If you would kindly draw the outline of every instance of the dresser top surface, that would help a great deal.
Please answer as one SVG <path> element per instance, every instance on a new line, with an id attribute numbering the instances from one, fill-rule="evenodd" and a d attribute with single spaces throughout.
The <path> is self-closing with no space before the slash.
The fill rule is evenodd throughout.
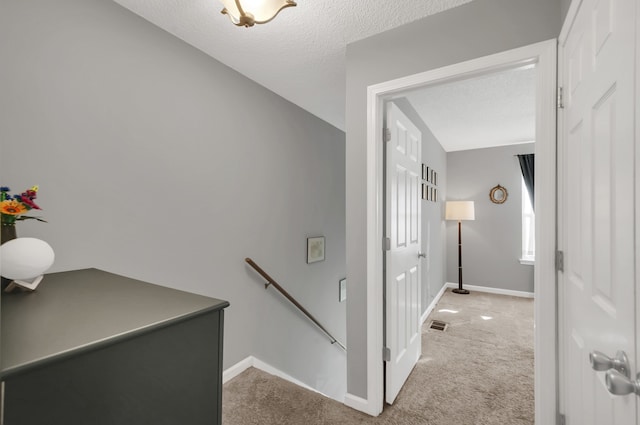
<path id="1" fill-rule="evenodd" d="M 95 269 L 87 269 L 48 274 L 35 292 L 30 293 L 2 294 L 1 319 L 0 371 L 5 376 L 84 350 L 115 342 L 128 337 L 211 311 L 220 310 L 228 306 L 228 302 L 147 283 Z"/>

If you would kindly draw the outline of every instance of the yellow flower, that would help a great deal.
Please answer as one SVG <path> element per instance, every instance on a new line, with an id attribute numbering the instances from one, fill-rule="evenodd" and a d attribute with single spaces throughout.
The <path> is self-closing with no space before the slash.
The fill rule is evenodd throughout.
<path id="1" fill-rule="evenodd" d="M 17 201 L 13 200 L 6 200 L 1 202 L 0 203 L 0 213 L 4 214 L 13 215 L 19 215 L 27 212 L 27 208 L 22 204 Z"/>

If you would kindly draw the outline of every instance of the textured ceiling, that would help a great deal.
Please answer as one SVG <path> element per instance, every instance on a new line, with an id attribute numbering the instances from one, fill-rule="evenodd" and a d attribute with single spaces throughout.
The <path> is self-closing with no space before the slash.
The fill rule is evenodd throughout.
<path id="1" fill-rule="evenodd" d="M 345 53 L 347 44 L 445 10 L 467 3 L 472 0 L 350 0 L 346 1 L 324 0 L 297 0 L 298 7 L 285 9 L 270 23 L 247 28 L 233 26 L 227 17 L 221 14 L 222 5 L 219 0 L 113 0 L 128 9 L 313 114 L 343 130 L 345 119 L 345 88 L 346 74 Z"/>
<path id="2" fill-rule="evenodd" d="M 507 145 L 535 141 L 535 67 L 531 66 L 499 72 L 470 79 L 414 90 L 405 96 L 447 152 L 463 150 Z"/>

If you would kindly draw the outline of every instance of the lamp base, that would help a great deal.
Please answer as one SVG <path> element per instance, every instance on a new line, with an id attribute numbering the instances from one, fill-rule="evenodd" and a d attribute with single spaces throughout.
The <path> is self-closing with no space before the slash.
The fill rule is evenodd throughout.
<path id="1" fill-rule="evenodd" d="M 45 275 L 41 275 L 31 279 L 17 280 L 11 281 L 8 285 L 4 290 L 4 292 L 10 293 L 15 289 L 19 288 L 25 291 L 30 291 L 28 292 L 34 291 L 43 279 Z"/>
<path id="2" fill-rule="evenodd" d="M 459 288 L 455 288 L 451 290 L 453 293 L 462 294 L 470 294 L 470 291 L 465 289 Z"/>

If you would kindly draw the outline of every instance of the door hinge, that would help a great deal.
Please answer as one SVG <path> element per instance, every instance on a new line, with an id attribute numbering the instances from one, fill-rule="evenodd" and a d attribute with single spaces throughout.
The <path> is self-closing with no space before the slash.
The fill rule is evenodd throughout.
<path id="1" fill-rule="evenodd" d="M 384 347 L 383 350 L 383 361 L 390 361 L 391 359 L 391 351 L 388 347 Z"/>
<path id="2" fill-rule="evenodd" d="M 563 88 L 561 85 L 557 90 L 557 108 L 560 109 L 564 109 L 564 103 Z"/>
<path id="3" fill-rule="evenodd" d="M 559 414 L 558 421 L 558 425 L 566 425 L 566 418 L 564 414 Z"/>
<path id="4" fill-rule="evenodd" d="M 391 139 L 391 130 L 388 128 L 386 128 L 385 127 L 383 136 L 384 142 L 389 142 Z"/>
<path id="5" fill-rule="evenodd" d="M 557 252 L 556 250 L 555 264 L 557 273 L 558 272 L 564 272 L 564 255 L 563 251 L 558 250 Z"/>
<path id="6" fill-rule="evenodd" d="M 390 238 L 385 237 L 384 239 L 383 237 L 383 250 L 385 251 L 389 251 L 391 248 L 391 242 Z"/>

